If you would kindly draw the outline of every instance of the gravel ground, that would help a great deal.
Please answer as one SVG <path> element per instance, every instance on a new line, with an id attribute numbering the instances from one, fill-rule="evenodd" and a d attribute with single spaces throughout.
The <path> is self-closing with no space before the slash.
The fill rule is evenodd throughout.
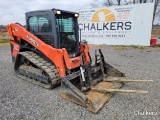
<path id="1" fill-rule="evenodd" d="M 10 119 L 14 120 L 23 119 L 33 120 L 31 119 L 44 120 L 44 119 L 51 120 L 84 120 L 133 120 L 160 120 L 160 57 L 160 48 L 154 48 L 148 47 L 144 49 L 127 48 L 123 49 L 115 47 L 109 46 L 99 46 L 91 45 L 91 53 L 93 56 L 94 49 L 101 48 L 105 57 L 106 61 L 121 71 L 125 73 L 127 78 L 136 79 L 151 79 L 155 81 L 151 83 L 129 83 L 125 84 L 124 89 L 134 89 L 147 90 L 151 92 L 148 94 L 129 94 L 127 93 L 115 94 L 111 99 L 98 113 L 99 114 L 94 114 L 88 111 L 83 107 L 62 99 L 58 95 L 60 88 L 60 86 L 52 90 L 47 90 L 38 86 L 34 85 L 15 76 L 13 69 L 13 65 L 11 61 L 10 47 L 0 47 L 0 119 Z"/>

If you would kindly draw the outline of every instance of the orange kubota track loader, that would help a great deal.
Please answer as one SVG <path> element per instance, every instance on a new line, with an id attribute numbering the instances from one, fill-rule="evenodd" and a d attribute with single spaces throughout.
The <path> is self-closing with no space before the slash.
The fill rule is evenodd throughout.
<path id="1" fill-rule="evenodd" d="M 61 86 L 60 96 L 65 99 L 72 101 L 85 107 L 89 110 L 96 113 L 109 99 L 112 96 L 113 92 L 125 92 L 119 89 L 124 84 L 119 80 L 125 75 L 104 61 L 104 57 L 100 49 L 95 51 L 95 65 L 91 65 L 92 62 L 89 51 L 89 47 L 86 41 L 84 39 L 83 41 L 79 40 L 78 28 L 78 24 L 77 19 L 80 14 L 72 12 L 56 9 L 52 9 L 50 10 L 42 10 L 30 12 L 26 13 L 26 25 L 27 29 L 23 27 L 18 23 L 8 25 L 7 30 L 10 35 L 10 42 L 11 46 L 12 60 L 14 64 L 14 69 L 17 74 L 20 78 L 24 79 L 48 89 L 50 89 L 60 84 Z M 130 92 L 136 92 L 134 91 L 127 91 Z M 144 91 L 138 91 L 141 92 L 146 92 Z"/>

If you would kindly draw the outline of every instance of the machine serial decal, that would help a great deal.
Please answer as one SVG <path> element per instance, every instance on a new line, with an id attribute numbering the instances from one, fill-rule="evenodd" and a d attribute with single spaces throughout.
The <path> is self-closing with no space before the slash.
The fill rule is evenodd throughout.
<path id="1" fill-rule="evenodd" d="M 38 47 L 39 47 L 39 44 L 33 39 L 27 35 L 27 39 Z"/>

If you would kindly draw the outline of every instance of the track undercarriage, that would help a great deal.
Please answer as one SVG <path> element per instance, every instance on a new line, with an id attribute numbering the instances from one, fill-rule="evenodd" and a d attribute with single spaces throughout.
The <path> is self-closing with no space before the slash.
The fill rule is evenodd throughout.
<path id="1" fill-rule="evenodd" d="M 59 75 L 55 66 L 42 58 L 35 53 L 30 51 L 25 51 L 27 52 L 19 52 L 19 54 L 17 55 L 14 68 L 19 77 L 28 81 L 36 84 L 45 88 L 50 89 L 60 84 L 60 82 Z"/>

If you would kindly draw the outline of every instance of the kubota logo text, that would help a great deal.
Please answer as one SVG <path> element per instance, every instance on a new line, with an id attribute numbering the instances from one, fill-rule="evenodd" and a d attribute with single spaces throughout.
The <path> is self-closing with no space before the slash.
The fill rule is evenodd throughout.
<path id="1" fill-rule="evenodd" d="M 39 44 L 33 39 L 27 35 L 27 39 L 32 43 L 36 45 L 38 48 L 39 46 Z"/>

